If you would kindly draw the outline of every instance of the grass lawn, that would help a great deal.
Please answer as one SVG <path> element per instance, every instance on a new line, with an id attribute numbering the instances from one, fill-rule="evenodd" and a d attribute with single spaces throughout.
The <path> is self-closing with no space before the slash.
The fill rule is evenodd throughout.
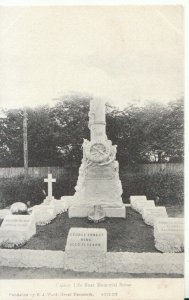
<path id="1" fill-rule="evenodd" d="M 154 245 L 153 228 L 149 226 L 144 223 L 140 214 L 134 211 L 130 208 L 127 208 L 126 213 L 126 219 L 118 218 L 109 218 L 104 222 L 99 223 L 95 224 L 90 222 L 87 218 L 73 218 L 69 219 L 67 212 L 57 216 L 50 224 L 43 226 L 37 226 L 37 231 L 36 235 L 29 240 L 22 248 L 26 249 L 55 250 L 65 250 L 66 242 L 69 230 L 72 227 L 105 228 L 107 231 L 107 238 L 108 242 L 107 246 L 109 251 L 116 252 L 120 251 L 137 252 L 159 252 L 155 249 Z"/>
<path id="2" fill-rule="evenodd" d="M 141 215 L 129 208 L 126 208 L 127 214 L 125 219 L 116 218 L 108 219 L 105 222 L 97 224 L 90 223 L 86 218 L 75 218 L 69 219 L 67 213 L 63 213 L 55 218 L 52 223 L 45 226 L 37 226 L 37 234 L 24 246 L 21 248 L 28 249 L 66 250 L 65 248 L 68 232 L 71 227 L 87 227 L 106 228 L 108 235 L 108 251 L 118 251 L 141 252 L 159 252 L 154 248 L 153 227 L 146 225 L 143 221 Z M 21 268 L 1 267 L 0 279 L 45 279 L 92 278 L 182 278 L 184 275 L 174 274 L 148 274 L 142 273 L 138 274 L 122 273 L 95 273 L 68 271 L 61 269 L 37 268 Z M 172 206 L 167 208 L 168 215 L 171 217 L 183 217 L 183 211 L 182 207 Z"/>
<path id="3" fill-rule="evenodd" d="M 107 230 L 108 240 L 108 251 L 113 252 L 125 251 L 132 252 L 158 252 L 154 246 L 153 227 L 149 226 L 144 223 L 141 215 L 128 207 L 126 210 L 126 219 L 116 218 L 109 218 L 104 222 L 96 224 L 92 223 L 85 218 L 73 218 L 69 219 L 67 212 L 57 216 L 50 224 L 43 226 L 37 226 L 37 231 L 36 235 L 29 240 L 22 248 L 24 249 L 53 250 L 65 250 L 66 242 L 69 230 L 72 227 L 87 227 L 104 228 Z M 166 207 L 169 217 L 183 217 L 183 208 L 179 206 L 170 206 Z M 0 220 L 1 225 L 2 220 Z"/>

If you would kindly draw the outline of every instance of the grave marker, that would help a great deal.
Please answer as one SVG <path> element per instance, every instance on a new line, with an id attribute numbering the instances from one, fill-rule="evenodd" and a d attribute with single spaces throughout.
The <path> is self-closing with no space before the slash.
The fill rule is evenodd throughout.
<path id="1" fill-rule="evenodd" d="M 54 199 L 53 195 L 52 194 L 52 183 L 57 181 L 56 180 L 55 178 L 52 178 L 52 174 L 48 174 L 48 178 L 46 178 L 45 177 L 44 182 L 47 182 L 48 184 L 48 195 L 45 200 L 44 202 L 46 203 L 50 203 L 50 201 Z"/>
<path id="2" fill-rule="evenodd" d="M 106 252 L 107 250 L 107 232 L 105 229 L 99 228 L 71 228 L 68 234 L 67 242 L 65 251 L 79 251 L 77 250 L 85 251 L 89 251 Z"/>
<path id="3" fill-rule="evenodd" d="M 157 218 L 154 224 L 154 230 L 155 246 L 159 251 L 164 252 L 183 252 L 184 248 L 184 219 L 182 218 Z"/>
<path id="4" fill-rule="evenodd" d="M 151 207 L 155 207 L 155 203 L 154 200 L 141 200 L 137 202 L 136 202 L 133 208 L 140 213 L 142 213 L 142 211 L 144 208 Z"/>
<path id="5" fill-rule="evenodd" d="M 135 209 L 135 208 L 138 202 L 139 203 L 141 201 L 147 201 L 147 199 L 145 195 L 139 195 L 135 196 L 130 196 L 130 203 L 132 208 Z"/>
<path id="6" fill-rule="evenodd" d="M 2 224 L 0 228 L 0 244 L 5 246 L 6 247 L 11 248 L 15 246 L 19 246 L 23 244 L 33 236 L 36 232 L 36 228 L 34 219 L 32 215 L 6 215 L 4 219 Z"/>
<path id="7" fill-rule="evenodd" d="M 66 264 L 65 269 L 71 269 L 75 271 L 99 272 L 105 272 L 106 268 L 107 239 L 107 233 L 106 229 L 98 228 L 71 228 L 68 234 L 67 242 L 65 250 L 66 258 Z"/>
<path id="8" fill-rule="evenodd" d="M 145 223 L 149 225 L 154 226 L 154 223 L 157 218 L 168 217 L 167 213 L 166 208 L 162 206 L 163 207 L 158 206 L 160 207 L 144 207 L 142 210 L 142 216 Z"/>

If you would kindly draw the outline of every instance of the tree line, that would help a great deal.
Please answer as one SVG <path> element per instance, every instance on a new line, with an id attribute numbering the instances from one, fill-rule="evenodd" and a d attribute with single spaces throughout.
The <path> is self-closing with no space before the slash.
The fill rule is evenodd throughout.
<path id="1" fill-rule="evenodd" d="M 158 162 L 162 162 L 167 158 L 172 162 L 182 162 L 184 154 L 184 106 L 183 99 L 163 104 L 152 102 L 142 106 L 131 104 L 122 109 L 108 104 L 106 106 L 106 130 L 108 138 L 111 139 L 113 144 L 117 144 L 117 158 L 120 164 L 127 164 L 150 162 L 149 157 L 155 155 L 158 157 Z M 33 108 L 27 108 L 28 128 L 28 150 L 29 166 L 61 166 L 73 164 L 80 164 L 82 157 L 82 147 L 83 139 L 89 139 L 88 118 L 90 97 L 73 95 L 63 97 L 58 100 L 55 105 L 51 107 L 46 105 Z M 16 167 L 23 166 L 23 109 L 9 109 L 4 112 L 4 117 L 0 118 L 0 167 Z"/>

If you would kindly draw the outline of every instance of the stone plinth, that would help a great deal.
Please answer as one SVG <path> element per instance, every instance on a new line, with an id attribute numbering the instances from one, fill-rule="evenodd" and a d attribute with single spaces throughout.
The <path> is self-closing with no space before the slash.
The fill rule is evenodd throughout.
<path id="1" fill-rule="evenodd" d="M 69 208 L 69 218 L 78 217 L 82 218 L 83 217 L 88 217 L 88 215 L 90 211 L 93 207 L 91 206 L 73 206 Z M 105 211 L 105 216 L 108 217 L 122 218 L 126 218 L 126 207 L 124 206 L 120 207 L 103 207 L 104 213 Z"/>
<path id="2" fill-rule="evenodd" d="M 154 231 L 155 245 L 156 249 L 157 249 L 162 252 L 172 252 L 170 253 L 179 252 L 183 252 L 184 250 L 184 219 L 182 218 L 158 218 L 155 222 L 154 227 Z"/>

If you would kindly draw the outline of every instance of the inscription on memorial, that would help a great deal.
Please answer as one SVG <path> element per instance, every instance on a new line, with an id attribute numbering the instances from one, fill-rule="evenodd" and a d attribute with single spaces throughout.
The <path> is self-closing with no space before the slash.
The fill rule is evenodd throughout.
<path id="1" fill-rule="evenodd" d="M 184 232 L 184 223 L 183 218 L 168 218 L 166 219 L 158 219 L 156 222 L 156 230 L 158 230 L 158 233 L 169 233 L 180 234 Z"/>
<path id="2" fill-rule="evenodd" d="M 107 251 L 107 232 L 105 229 L 89 228 L 71 228 L 68 234 L 68 237 L 65 251 L 71 251 L 69 250 L 75 251 L 79 250 L 88 251 L 100 251 L 104 252 Z"/>
<path id="3" fill-rule="evenodd" d="M 88 170 L 86 179 L 89 180 L 95 179 L 98 180 L 98 179 L 100 180 L 104 179 L 108 180 L 107 179 L 111 180 L 114 176 L 114 174 L 112 168 L 108 166 L 104 166 L 106 167 L 94 167 Z"/>
<path id="4" fill-rule="evenodd" d="M 150 215 L 156 217 L 167 217 L 167 215 L 166 208 L 164 207 L 144 207 L 142 211 L 143 216 Z"/>
<path id="5" fill-rule="evenodd" d="M 33 222 L 32 217 L 27 215 L 9 215 L 5 217 L 0 229 L 8 231 L 9 230 L 19 231 L 23 231 L 27 230 L 28 226 L 31 226 Z"/>

